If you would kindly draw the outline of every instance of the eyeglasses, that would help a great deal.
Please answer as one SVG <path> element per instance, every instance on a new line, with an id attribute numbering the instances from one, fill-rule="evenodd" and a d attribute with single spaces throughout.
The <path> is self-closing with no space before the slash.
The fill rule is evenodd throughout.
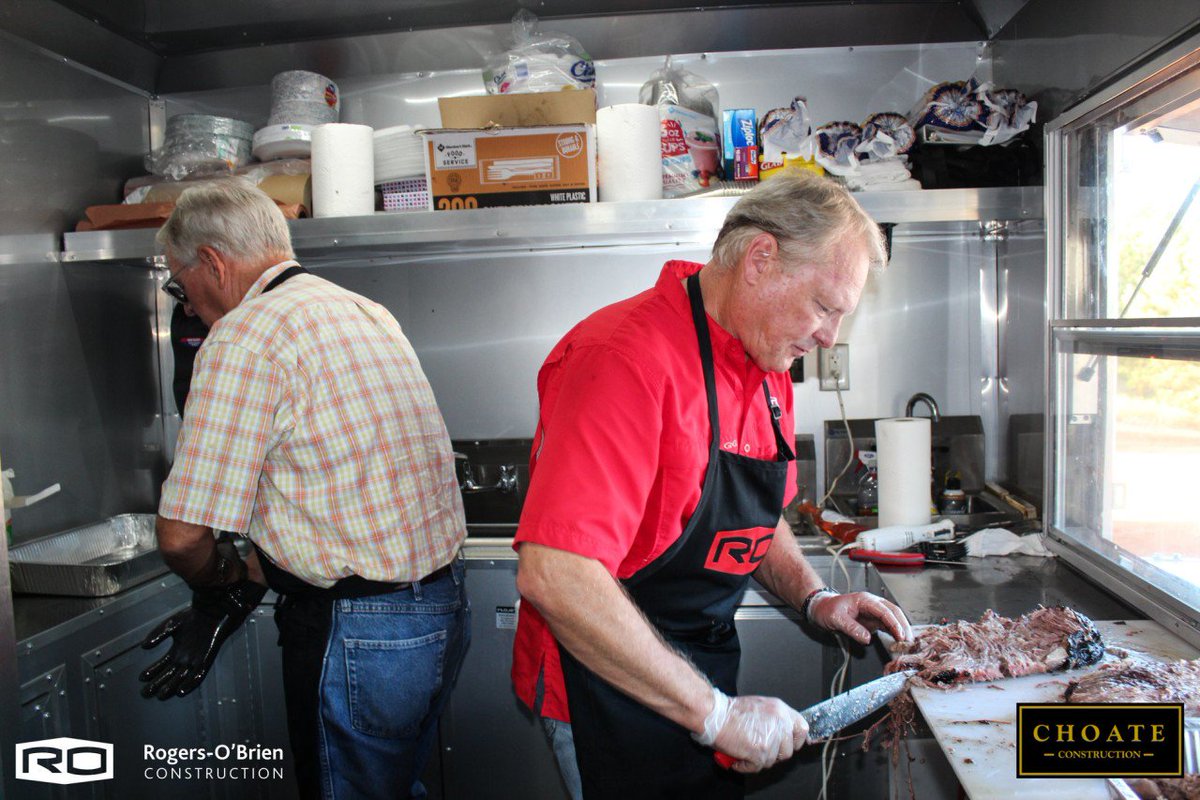
<path id="1" fill-rule="evenodd" d="M 187 303 L 188 299 L 185 291 L 182 286 L 178 283 L 178 277 L 184 272 L 199 263 L 199 261 L 181 268 L 177 273 L 168 277 L 160 289 L 167 294 L 181 303 Z"/>

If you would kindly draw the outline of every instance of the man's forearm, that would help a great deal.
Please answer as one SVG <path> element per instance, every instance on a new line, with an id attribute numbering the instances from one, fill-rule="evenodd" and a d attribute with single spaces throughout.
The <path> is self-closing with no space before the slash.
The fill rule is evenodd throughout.
<path id="1" fill-rule="evenodd" d="M 781 518 L 776 528 L 774 539 L 766 555 L 753 576 L 770 591 L 793 608 L 799 609 L 809 594 L 826 583 L 817 573 L 804 556 L 788 523 Z"/>
<path id="2" fill-rule="evenodd" d="M 248 559 L 243 560 L 234 552 L 224 554 L 219 550 L 211 528 L 157 516 L 156 531 L 160 551 L 167 566 L 193 587 L 219 587 L 247 578 L 262 585 L 266 583 L 255 553 L 251 553 Z M 223 544 L 222 547 L 231 548 L 232 544 Z"/>
<path id="3" fill-rule="evenodd" d="M 525 600 L 533 603 L 546 620 L 556 638 L 571 654 L 597 675 L 647 707 L 696 733 L 703 730 L 704 720 L 713 705 L 709 682 L 685 659 L 665 643 L 602 564 L 591 558 L 527 542 L 521 547 L 518 586 Z"/>

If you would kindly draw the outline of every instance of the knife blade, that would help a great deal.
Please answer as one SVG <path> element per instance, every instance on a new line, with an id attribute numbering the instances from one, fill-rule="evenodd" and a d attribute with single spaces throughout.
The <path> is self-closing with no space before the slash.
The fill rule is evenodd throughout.
<path id="1" fill-rule="evenodd" d="M 917 670 L 905 670 L 873 680 L 800 711 L 809 726 L 808 740 L 812 742 L 828 739 L 839 731 L 865 718 L 891 701 L 902 692 L 909 679 Z M 738 759 L 718 751 L 715 755 L 716 762 L 725 768 L 730 768 Z"/>

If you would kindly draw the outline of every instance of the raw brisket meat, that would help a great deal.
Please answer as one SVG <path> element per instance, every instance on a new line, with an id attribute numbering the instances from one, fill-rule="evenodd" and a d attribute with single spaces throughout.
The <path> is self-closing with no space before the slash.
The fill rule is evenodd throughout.
<path id="1" fill-rule="evenodd" d="M 913 681 L 926 685 L 947 686 L 953 684 L 986 681 L 1068 669 L 1095 664 L 1104 656 L 1104 645 L 1099 632 L 1088 618 L 1066 607 L 1040 608 L 1013 620 L 987 610 L 977 623 L 958 621 L 927 629 L 910 642 L 898 642 L 892 647 L 893 659 L 886 667 L 888 673 L 908 669 L 918 669 Z"/>
<path id="2" fill-rule="evenodd" d="M 1200 716 L 1200 659 L 1190 661 L 1162 662 L 1125 660 L 1103 665 L 1094 672 L 1069 683 L 1063 700 L 1074 703 L 1135 702 L 1184 703 L 1186 716 Z"/>
<path id="3" fill-rule="evenodd" d="M 1126 781 L 1141 800 L 1200 800 L 1200 775 L 1190 774 L 1180 778 L 1130 779 Z"/>

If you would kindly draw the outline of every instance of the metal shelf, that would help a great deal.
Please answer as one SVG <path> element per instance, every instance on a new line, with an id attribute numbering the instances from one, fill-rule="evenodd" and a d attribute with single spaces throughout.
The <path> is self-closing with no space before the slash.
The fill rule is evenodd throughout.
<path id="1" fill-rule="evenodd" d="M 531 250 L 546 250 L 633 245 L 710 244 L 737 197 L 720 197 L 675 200 L 513 207 L 458 211 L 383 213 L 357 217 L 302 219 L 290 222 L 295 250 L 299 256 L 318 257 L 443 254 Z M 1005 187 L 1001 188 L 859 193 L 855 195 L 871 216 L 881 223 L 928 223 L 1036 219 L 1042 216 L 1042 187 Z M 63 262 L 124 261 L 154 259 L 154 229 L 65 233 Z"/>

